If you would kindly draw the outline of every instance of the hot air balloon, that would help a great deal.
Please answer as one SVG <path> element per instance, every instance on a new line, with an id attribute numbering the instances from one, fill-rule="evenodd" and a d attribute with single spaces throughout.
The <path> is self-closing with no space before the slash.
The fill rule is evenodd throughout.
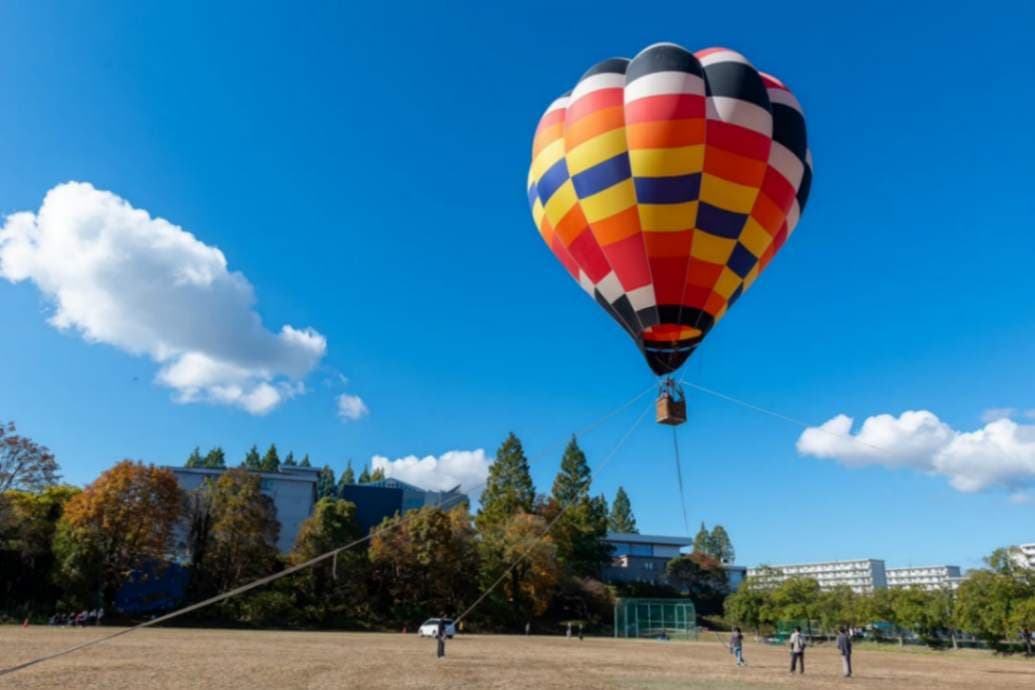
<path id="1" fill-rule="evenodd" d="M 721 47 L 692 52 L 668 42 L 648 47 L 632 59 L 614 58 L 598 63 L 583 75 L 571 92 L 555 100 L 541 118 L 534 137 L 527 189 L 532 215 L 543 240 L 568 272 L 632 338 L 655 374 L 665 377 L 678 369 L 767 266 L 795 228 L 807 200 L 812 172 L 803 112 L 796 98 L 779 79 L 756 70 L 742 54 Z M 686 420 L 681 393 L 670 378 L 663 385 L 658 410 L 659 421 L 676 424 Z M 677 404 L 662 411 L 663 398 Z"/>

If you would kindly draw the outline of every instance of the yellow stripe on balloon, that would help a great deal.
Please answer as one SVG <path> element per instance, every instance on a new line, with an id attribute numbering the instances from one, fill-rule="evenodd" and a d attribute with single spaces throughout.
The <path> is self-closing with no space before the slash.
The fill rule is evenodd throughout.
<path id="1" fill-rule="evenodd" d="M 624 126 L 593 138 L 568 151 L 566 156 L 569 174 L 573 176 L 585 170 L 626 151 L 627 145 Z"/>
<path id="2" fill-rule="evenodd" d="M 700 199 L 712 205 L 729 211 L 746 214 L 750 214 L 759 190 L 755 187 L 751 187 L 734 183 L 706 173 L 702 177 Z"/>
<path id="3" fill-rule="evenodd" d="M 703 168 L 705 145 L 692 145 L 683 147 L 644 149 L 634 149 L 629 152 L 631 167 L 635 176 L 640 177 L 663 177 L 690 174 L 699 171 Z"/>
<path id="4" fill-rule="evenodd" d="M 698 206 L 697 200 L 678 204 L 648 204 L 640 203 L 639 208 L 639 213 L 642 229 L 646 232 L 669 232 L 692 229 L 695 223 Z"/>
<path id="5" fill-rule="evenodd" d="M 545 204 L 545 214 L 555 228 L 568 212 L 575 206 L 578 201 L 572 181 L 569 179 L 563 183 Z"/>
<path id="6" fill-rule="evenodd" d="M 635 205 L 636 199 L 632 179 L 627 179 L 602 191 L 581 200 L 581 206 L 588 222 L 592 223 L 609 218 Z"/>
<path id="7" fill-rule="evenodd" d="M 715 236 L 700 230 L 695 230 L 691 247 L 691 257 L 715 264 L 726 264 L 736 244 L 736 240 Z"/>

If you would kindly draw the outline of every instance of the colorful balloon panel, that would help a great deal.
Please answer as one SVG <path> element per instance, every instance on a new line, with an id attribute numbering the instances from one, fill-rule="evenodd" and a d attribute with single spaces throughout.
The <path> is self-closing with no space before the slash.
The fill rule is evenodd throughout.
<path id="1" fill-rule="evenodd" d="M 751 286 L 794 229 L 808 197 L 812 168 L 802 110 L 792 93 L 778 79 L 756 70 L 741 54 L 719 47 L 692 53 L 674 44 L 655 44 L 632 59 L 616 58 L 603 61 L 586 72 L 570 93 L 554 101 L 541 118 L 534 137 L 528 191 L 533 218 L 546 244 L 578 283 L 632 336 L 655 374 L 668 374 L 681 366 L 733 303 Z"/>

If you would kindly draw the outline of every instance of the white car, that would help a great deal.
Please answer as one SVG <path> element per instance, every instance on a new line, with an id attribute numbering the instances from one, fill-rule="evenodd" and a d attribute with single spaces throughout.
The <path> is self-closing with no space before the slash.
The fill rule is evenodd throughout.
<path id="1" fill-rule="evenodd" d="M 431 618 L 424 622 L 419 628 L 418 633 L 420 637 L 436 637 L 438 633 L 438 628 L 440 620 L 444 621 L 446 634 L 447 638 L 452 639 L 456 632 L 454 622 L 450 619 Z"/>

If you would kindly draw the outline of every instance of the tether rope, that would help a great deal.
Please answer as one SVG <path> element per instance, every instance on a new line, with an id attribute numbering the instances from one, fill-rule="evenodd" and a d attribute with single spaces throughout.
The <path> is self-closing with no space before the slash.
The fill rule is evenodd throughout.
<path id="1" fill-rule="evenodd" d="M 202 601 L 125 629 L 49 654 L 9 667 L 0 669 L 0 676 L 4 676 L 59 657 L 174 619 L 257 588 L 332 558 L 336 561 L 337 555 L 389 531 L 399 528 L 413 518 L 419 511 L 413 511 L 403 515 L 399 520 L 372 531 L 367 535 L 340 547 L 331 550 L 311 559 Z M 581 434 L 589 433 L 611 418 L 637 401 L 653 388 L 653 383 L 631 399 L 592 422 L 576 433 Z"/>
<path id="2" fill-rule="evenodd" d="M 686 507 L 686 503 L 681 465 L 681 459 L 678 441 L 677 426 L 673 426 L 672 428 L 677 480 L 685 532 L 688 537 L 690 536 L 690 530 Z"/>
<path id="3" fill-rule="evenodd" d="M 469 606 L 458 616 L 454 620 L 454 624 L 458 624 L 500 585 L 511 572 L 530 555 L 533 549 L 546 537 L 574 503 L 574 501 L 570 501 L 562 506 L 557 515 L 548 523 L 546 527 L 532 542 L 490 586 Z M 652 402 L 636 419 L 633 424 L 621 438 L 595 470 L 602 471 L 640 424 L 653 405 Z"/>

